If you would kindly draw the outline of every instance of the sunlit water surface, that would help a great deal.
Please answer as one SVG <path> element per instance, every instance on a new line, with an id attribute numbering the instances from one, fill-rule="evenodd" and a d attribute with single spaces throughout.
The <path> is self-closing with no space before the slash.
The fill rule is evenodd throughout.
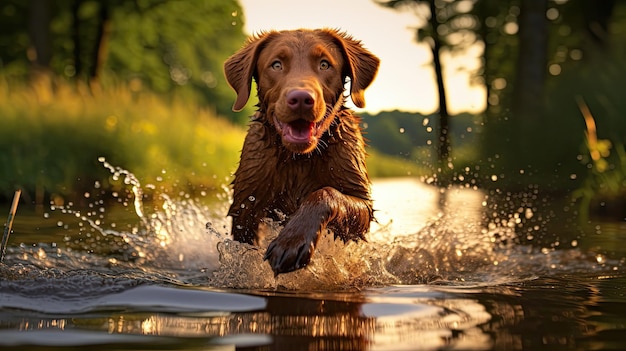
<path id="1" fill-rule="evenodd" d="M 142 187 L 130 173 L 111 167 L 113 173 L 128 183 L 128 194 L 120 194 L 119 206 L 106 206 L 94 195 L 86 195 L 85 205 L 52 206 L 30 214 L 19 211 L 4 262 L 0 267 L 0 347 L 60 349 L 156 349 L 217 350 L 239 348 L 288 350 L 334 349 L 341 350 L 526 349 L 623 349 L 626 320 L 625 277 L 623 267 L 626 250 L 619 244 L 626 236 L 626 222 L 592 223 L 580 226 L 570 220 L 568 204 L 555 208 L 533 193 L 518 195 L 490 195 L 465 186 L 442 191 L 413 178 L 374 181 L 373 190 L 377 219 L 366 242 L 352 243 L 335 242 L 330 235 L 321 239 L 311 265 L 303 270 L 275 277 L 262 257 L 266 246 L 254 247 L 231 241 L 228 220 L 224 217 L 228 204 L 228 190 L 211 201 L 193 199 L 183 194 L 176 200 L 155 193 L 157 206 L 149 210 L 140 200 Z M 265 227 L 270 240 L 281 228 L 269 222 Z"/>

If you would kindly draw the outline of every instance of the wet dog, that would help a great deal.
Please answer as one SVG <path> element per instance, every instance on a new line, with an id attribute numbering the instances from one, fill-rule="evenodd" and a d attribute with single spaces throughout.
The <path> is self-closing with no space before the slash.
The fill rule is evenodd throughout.
<path id="1" fill-rule="evenodd" d="M 364 142 L 359 125 L 360 118 L 345 106 L 345 83 L 349 81 L 349 94 L 355 106 L 365 107 L 364 91 L 374 80 L 380 60 L 364 48 L 361 43 L 346 34 L 335 30 L 313 30 L 269 31 L 250 38 L 245 45 L 224 63 L 225 76 L 237 95 L 233 110 L 240 111 L 249 99 L 253 79 L 256 83 L 259 102 L 244 142 L 239 165 L 233 183 L 234 199 L 228 213 L 232 218 L 232 232 L 234 240 L 255 245 L 259 240 L 259 225 L 264 218 L 282 220 L 286 215 L 286 223 L 276 239 L 271 242 L 264 256 L 276 274 L 297 270 L 309 264 L 319 237 L 329 230 L 344 241 L 364 239 L 373 218 L 372 201 L 370 197 L 370 182 L 366 171 Z"/>

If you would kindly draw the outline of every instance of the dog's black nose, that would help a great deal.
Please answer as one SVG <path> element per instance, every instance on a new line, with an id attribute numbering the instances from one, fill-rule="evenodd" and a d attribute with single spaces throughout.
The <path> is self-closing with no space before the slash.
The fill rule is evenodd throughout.
<path id="1" fill-rule="evenodd" d="M 310 110 L 314 107 L 315 100 L 311 92 L 307 90 L 303 90 L 297 89 L 299 90 L 293 90 L 288 93 L 286 97 L 287 99 L 287 106 L 294 111 L 299 111 Z"/>

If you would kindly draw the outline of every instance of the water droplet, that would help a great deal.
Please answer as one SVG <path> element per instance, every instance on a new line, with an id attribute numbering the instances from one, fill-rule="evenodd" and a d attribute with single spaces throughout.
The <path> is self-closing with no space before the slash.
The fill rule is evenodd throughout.
<path id="1" fill-rule="evenodd" d="M 529 208 L 528 207 L 525 211 L 525 218 L 528 219 L 532 218 L 534 214 L 533 215 L 533 211 Z"/>

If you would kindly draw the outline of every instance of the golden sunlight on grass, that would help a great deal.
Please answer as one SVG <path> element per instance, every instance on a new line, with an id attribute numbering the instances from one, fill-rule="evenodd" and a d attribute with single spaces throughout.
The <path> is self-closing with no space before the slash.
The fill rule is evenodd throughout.
<path id="1" fill-rule="evenodd" d="M 245 132 L 244 128 L 214 114 L 210 108 L 202 106 L 192 98 L 174 95 L 162 96 L 120 84 L 93 91 L 87 86 L 44 76 L 29 85 L 0 80 L 0 114 L 2 121 L 0 132 L 0 146 L 3 151 L 0 156 L 0 193 L 7 197 L 17 188 L 25 189 L 25 197 L 34 196 L 41 202 L 46 194 L 52 194 L 57 198 L 74 198 L 80 194 L 94 190 L 94 183 L 99 182 L 104 189 L 120 187 L 98 160 L 102 158 L 113 165 L 131 171 L 144 184 L 151 184 L 164 193 L 197 193 L 220 189 L 231 180 L 232 173 L 237 165 Z M 379 154 L 372 150 L 368 165 L 372 177 L 416 174 L 416 167 L 408 162 Z"/>

